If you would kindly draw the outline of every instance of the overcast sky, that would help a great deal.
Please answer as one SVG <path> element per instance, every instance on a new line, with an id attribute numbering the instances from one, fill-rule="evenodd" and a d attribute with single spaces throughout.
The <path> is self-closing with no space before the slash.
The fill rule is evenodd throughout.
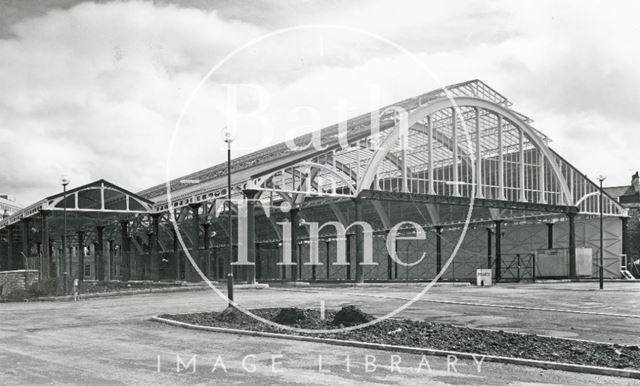
<path id="1" fill-rule="evenodd" d="M 171 176 L 193 172 L 224 160 L 220 128 L 226 121 L 227 84 L 250 83 L 262 86 L 269 100 L 258 94 L 239 95 L 240 106 L 248 112 L 265 103 L 264 122 L 246 120 L 239 122 L 236 155 L 284 139 L 286 134 L 311 130 L 309 109 L 294 109 L 305 105 L 319 112 L 316 123 L 328 124 L 372 109 L 376 103 L 391 103 L 447 84 L 479 78 L 509 98 L 516 109 L 534 119 L 534 126 L 552 138 L 552 147 L 592 179 L 603 172 L 609 185 L 627 184 L 640 163 L 637 157 L 639 145 L 640 99 L 640 30 L 638 2 L 594 1 L 329 1 L 273 0 L 261 1 L 103 2 L 2 0 L 0 12 L 0 194 L 10 194 L 26 205 L 57 191 L 60 174 L 69 174 L 73 187 L 102 177 L 135 192 L 166 180 L 168 158 Z M 282 28 L 310 24 L 329 24 L 350 27 L 351 31 L 328 26 L 289 31 L 264 39 L 237 53 L 215 71 L 194 99 L 172 146 L 171 141 L 180 111 L 201 79 L 223 58 L 246 42 Z M 384 38 L 410 52 L 414 57 L 376 37 Z"/>

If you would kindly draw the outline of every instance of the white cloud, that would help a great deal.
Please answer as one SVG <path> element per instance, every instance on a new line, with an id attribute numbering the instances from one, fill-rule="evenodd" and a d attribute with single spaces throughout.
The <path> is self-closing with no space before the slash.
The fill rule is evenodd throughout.
<path id="1" fill-rule="evenodd" d="M 260 32 L 258 28 L 236 21 L 222 20 L 217 14 L 168 6 L 157 7 L 149 3 L 131 3 L 81 4 L 66 11 L 52 11 L 43 16 L 24 20 L 13 27 L 14 37 L 0 41 L 0 81 L 4 91 L 0 96 L 0 132 L 6 141 L 0 160 L 1 164 L 0 185 L 25 202 L 30 202 L 57 190 L 57 181 L 61 173 L 70 174 L 74 183 L 79 184 L 103 177 L 133 189 L 139 189 L 157 183 L 163 175 L 162 164 L 166 161 L 167 141 L 183 100 L 212 62 L 237 45 Z"/>
<path id="2" fill-rule="evenodd" d="M 640 78 L 635 66 L 640 62 L 640 50 L 634 40 L 640 31 L 635 3 L 575 2 L 426 2 L 416 0 L 390 3 L 385 1 L 285 2 L 266 1 L 258 5 L 219 4 L 215 11 L 138 2 L 81 4 L 66 10 L 52 10 L 42 16 L 22 20 L 11 28 L 14 35 L 0 41 L 0 132 L 7 148 L 0 155 L 0 186 L 27 203 L 55 191 L 59 174 L 69 173 L 76 184 L 103 177 L 136 191 L 163 181 L 169 138 L 183 103 L 204 74 L 219 60 L 241 44 L 275 28 L 308 23 L 344 24 L 369 31 L 401 44 L 422 60 L 444 84 L 480 78 L 511 99 L 519 111 L 535 119 L 535 125 L 554 140 L 553 147 L 587 174 L 608 173 L 612 184 L 626 184 L 632 157 L 639 142 L 634 127 L 640 115 L 634 105 L 639 98 Z M 271 97 L 267 116 L 276 129 L 274 141 L 305 122 L 287 120 L 287 112 L 297 105 L 311 105 L 320 111 L 323 125 L 337 121 L 337 102 L 347 99 L 353 115 L 371 109 L 368 88 L 372 83 L 382 87 L 381 103 L 389 103 L 441 86 L 396 49 L 370 38 L 342 30 L 299 30 L 270 38 L 236 56 L 213 76 L 189 111 L 175 145 L 173 176 L 191 172 L 223 160 L 219 129 L 225 123 L 223 83 L 252 82 L 268 87 Z M 256 122 L 244 121 L 253 133 L 237 140 L 236 147 L 257 147 Z M 243 100 L 248 109 L 256 100 Z"/>

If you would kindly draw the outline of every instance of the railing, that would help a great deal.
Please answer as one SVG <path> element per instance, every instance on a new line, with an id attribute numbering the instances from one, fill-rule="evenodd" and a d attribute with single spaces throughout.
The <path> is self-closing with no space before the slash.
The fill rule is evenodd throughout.
<path id="1" fill-rule="evenodd" d="M 523 280 L 531 281 L 535 281 L 536 275 L 535 256 L 532 254 L 517 254 L 513 255 L 501 255 L 501 281 L 512 281 L 519 282 Z M 495 266 L 495 259 L 492 265 Z"/>

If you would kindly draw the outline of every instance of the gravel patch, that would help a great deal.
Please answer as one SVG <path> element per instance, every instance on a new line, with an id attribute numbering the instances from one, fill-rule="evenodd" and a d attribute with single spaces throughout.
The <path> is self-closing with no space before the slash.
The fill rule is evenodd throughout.
<path id="1" fill-rule="evenodd" d="M 500 331 L 489 331 L 455 326 L 442 323 L 403 319 L 388 319 L 371 326 L 353 331 L 322 334 L 306 334 L 281 329 L 258 321 L 237 310 L 228 310 L 222 313 L 214 312 L 171 315 L 159 315 L 163 318 L 197 325 L 314 336 L 328 338 L 462 352 L 567 363 L 623 369 L 640 369 L 640 347 L 577 341 L 529 334 L 522 334 Z M 325 311 L 325 320 L 321 319 L 319 311 L 311 309 L 269 308 L 250 310 L 255 314 L 271 321 L 281 320 L 285 316 L 289 326 L 307 329 L 336 329 L 344 325 L 336 322 L 345 318 L 345 309 L 349 316 L 362 312 L 351 306 L 338 311 Z M 363 313 L 360 317 L 370 320 L 372 316 Z"/>

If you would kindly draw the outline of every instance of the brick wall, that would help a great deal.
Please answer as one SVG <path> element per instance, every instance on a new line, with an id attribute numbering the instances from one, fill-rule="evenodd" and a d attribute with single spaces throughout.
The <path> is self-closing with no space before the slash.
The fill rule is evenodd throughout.
<path id="1" fill-rule="evenodd" d="M 13 291 L 20 289 L 27 289 L 34 283 L 38 281 L 38 270 L 14 270 L 12 271 L 0 271 L 0 287 L 1 289 L 0 296 L 6 296 Z"/>
<path id="2" fill-rule="evenodd" d="M 629 258 L 635 260 L 640 258 L 640 208 L 629 208 L 629 217 L 627 221 L 627 253 L 629 254 Z"/>

